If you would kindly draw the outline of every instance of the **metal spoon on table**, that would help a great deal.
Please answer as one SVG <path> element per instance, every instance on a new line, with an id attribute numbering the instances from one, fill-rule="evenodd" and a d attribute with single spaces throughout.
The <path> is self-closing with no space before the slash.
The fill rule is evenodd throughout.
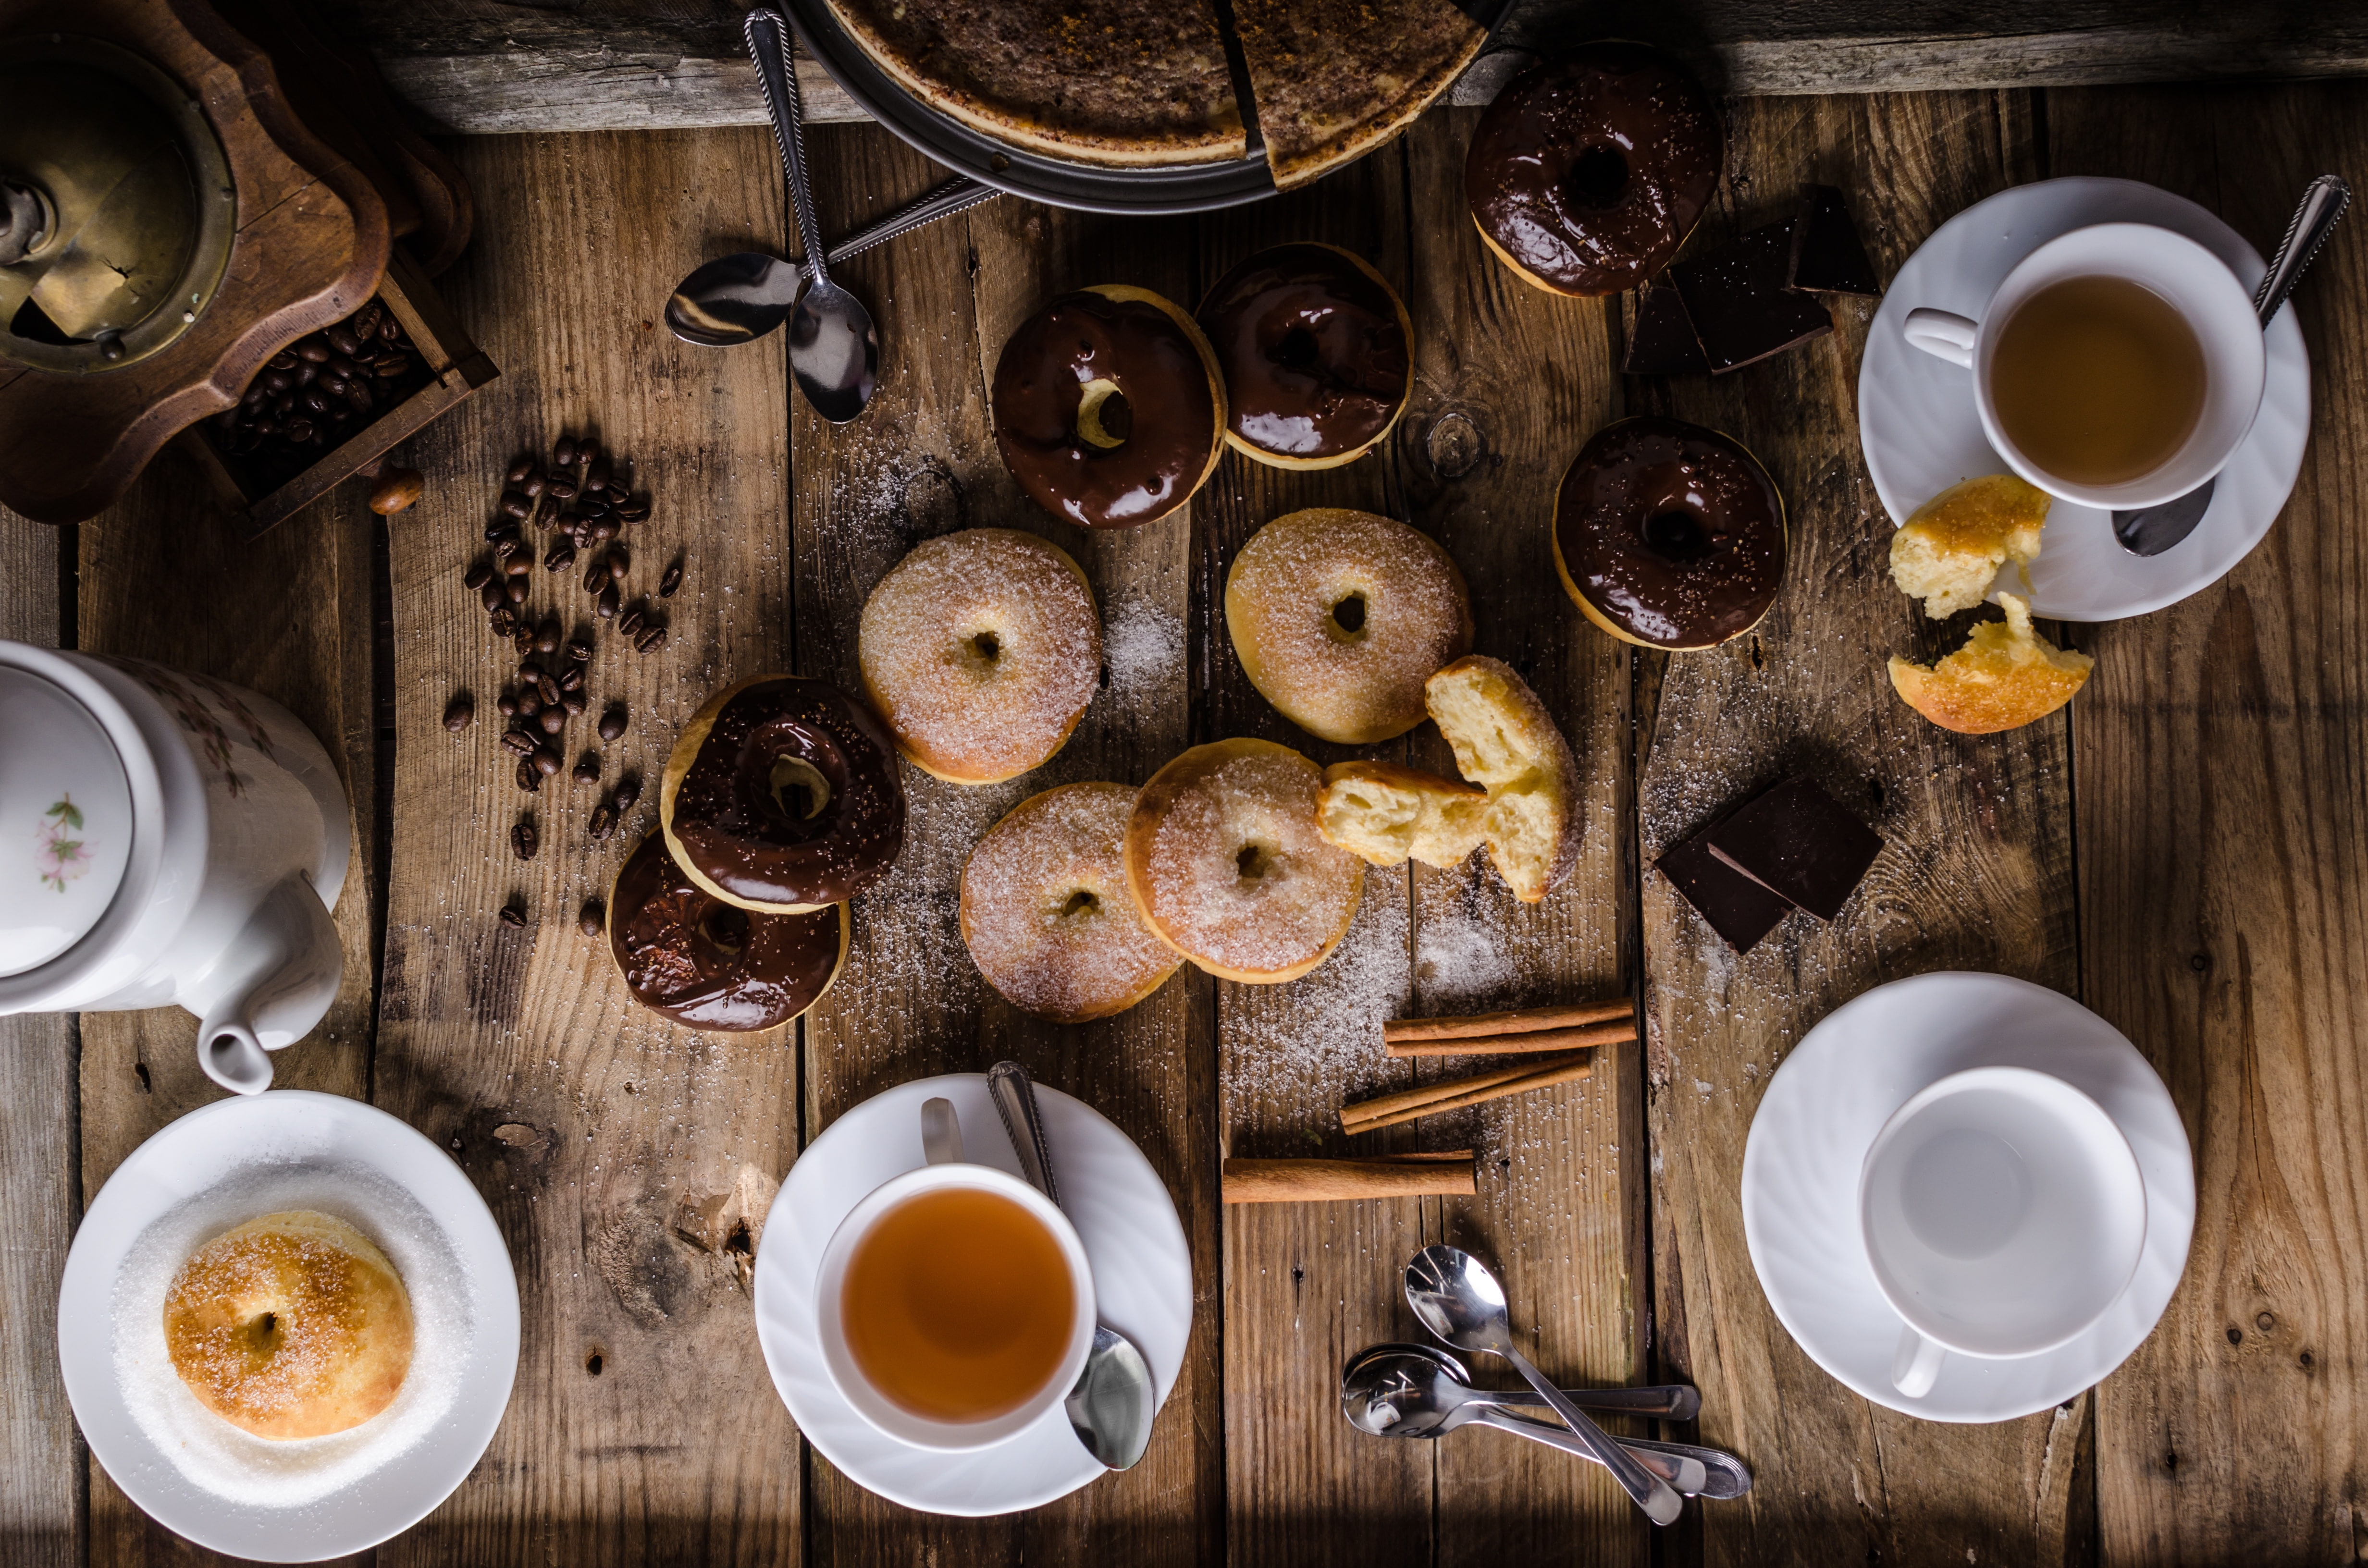
<path id="1" fill-rule="evenodd" d="M 1132 1469 L 1146 1450 L 1156 1409 L 1156 1386 L 1146 1362 L 1133 1343 L 1106 1324 L 1098 1324 L 1085 1368 L 1064 1401 L 1065 1411 L 1081 1444 L 1110 1470 Z M 1031 1080 L 1019 1062 L 1005 1061 L 989 1069 L 989 1090 L 1017 1154 L 1025 1178 L 1057 1207 L 1059 1199 Z"/>
<path id="2" fill-rule="evenodd" d="M 1427 1346 L 1376 1345 L 1353 1358 L 1343 1371 L 1341 1400 L 1344 1415 L 1359 1429 L 1378 1437 L 1431 1439 L 1466 1425 L 1486 1426 L 1592 1460 L 1595 1456 L 1576 1435 L 1562 1426 L 1513 1413 L 1504 1407 L 1520 1396 L 1473 1390 L 1461 1363 Z M 1680 1493 L 1725 1500 L 1749 1491 L 1751 1475 L 1736 1457 L 1713 1449 L 1621 1437 L 1618 1444 Z M 1634 1393 L 1645 1391 L 1564 1391 L 1575 1403 L 1588 1406 L 1606 1392 Z"/>
<path id="3" fill-rule="evenodd" d="M 1690 1422 L 1700 1414 L 1700 1395 L 1691 1385 L 1677 1384 L 1585 1390 L 1563 1390 L 1565 1396 L 1584 1409 L 1648 1418 Z M 1344 1370 L 1344 1379 L 1358 1375 L 1369 1364 L 1408 1356 L 1428 1358 L 1466 1389 L 1473 1387 L 1469 1369 L 1459 1358 L 1436 1346 L 1382 1341 L 1351 1357 Z M 1498 1406 L 1543 1409 L 1546 1402 L 1533 1391 L 1474 1390 L 1475 1394 Z"/>
<path id="4" fill-rule="evenodd" d="M 2253 300 L 2260 325 L 2266 329 L 2346 210 L 2351 198 L 2348 183 L 2331 174 L 2316 178 L 2305 190 Z M 2160 554 L 2188 538 L 2208 510 L 2217 475 L 2188 493 L 2151 506 L 2112 512 L 2114 537 L 2124 550 L 2142 558 Z"/>
<path id="5" fill-rule="evenodd" d="M 879 355 L 878 334 L 867 311 L 850 293 L 831 281 L 804 166 L 801 106 L 790 51 L 790 31 L 780 13 L 762 7 L 750 11 L 744 23 L 744 36 L 756 67 L 783 161 L 810 284 L 789 315 L 789 354 L 793 379 L 817 413 L 832 423 L 846 423 L 863 412 L 876 387 Z"/>
<path id="6" fill-rule="evenodd" d="M 788 319 L 804 281 L 804 265 L 761 252 L 742 252 L 712 260 L 694 269 L 678 284 L 665 307 L 666 323 L 679 338 L 704 347 L 730 347 L 761 338 Z M 1002 194 L 995 187 L 958 175 L 896 210 L 867 225 L 826 249 L 826 260 L 834 265 L 936 221 L 975 207 Z"/>
<path id="7" fill-rule="evenodd" d="M 1417 1253 L 1406 1270 L 1405 1288 L 1410 1307 L 1429 1332 L 1457 1349 L 1497 1355 L 1507 1358 L 1654 1523 L 1665 1526 L 1678 1518 L 1683 1506 L 1676 1492 L 1606 1434 L 1553 1384 L 1513 1345 L 1505 1294 L 1495 1276 L 1477 1259 L 1457 1248 L 1435 1244 Z"/>

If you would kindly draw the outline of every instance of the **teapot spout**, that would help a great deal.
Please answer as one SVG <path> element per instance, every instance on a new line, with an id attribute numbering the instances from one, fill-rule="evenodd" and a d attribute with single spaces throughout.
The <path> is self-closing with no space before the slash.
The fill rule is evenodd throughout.
<path id="1" fill-rule="evenodd" d="M 256 1094 L 268 1087 L 274 1073 L 268 1053 L 301 1040 L 321 1021 L 336 997 L 342 978 L 343 954 L 337 929 L 310 881 L 299 873 L 284 880 L 268 893 L 231 945 L 220 967 L 189 991 L 183 1003 L 199 1017 L 198 1045 L 201 1069 L 217 1084 L 235 1094 Z"/>

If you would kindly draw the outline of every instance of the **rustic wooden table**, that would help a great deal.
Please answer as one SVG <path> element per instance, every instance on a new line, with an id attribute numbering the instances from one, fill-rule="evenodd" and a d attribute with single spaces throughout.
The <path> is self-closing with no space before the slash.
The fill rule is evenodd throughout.
<path id="1" fill-rule="evenodd" d="M 1857 448 L 1854 381 L 1871 308 L 1841 305 L 1835 336 L 1715 382 L 1619 377 L 1624 304 L 1549 299 L 1484 256 L 1458 192 L 1473 109 L 1452 109 L 1306 193 L 1207 218 L 1122 222 L 999 200 L 846 268 L 882 324 L 890 369 L 866 418 L 834 430 L 791 394 L 780 339 L 723 354 L 679 345 L 655 321 L 667 286 L 708 255 L 788 243 L 773 148 L 757 129 L 474 138 L 454 145 L 480 197 L 479 238 L 444 289 L 505 375 L 414 445 L 428 498 L 386 527 L 347 489 L 250 546 L 169 459 L 113 514 L 73 530 L 0 522 L 0 634 L 187 664 L 277 696 L 340 756 L 356 808 L 346 997 L 279 1080 L 372 1099 L 451 1148 L 494 1208 L 518 1265 L 525 1338 L 509 1415 L 459 1493 L 377 1563 L 1329 1563 L 2332 1562 L 2368 1551 L 2368 1107 L 2361 976 L 2368 971 L 2368 546 L 2353 512 L 2368 484 L 2368 241 L 2343 230 L 2294 301 L 2312 350 L 2317 428 L 2279 527 L 2229 578 L 2166 613 L 2068 633 L 2100 665 L 2068 713 L 2002 737 L 1961 739 L 1924 724 L 1886 689 L 1884 654 L 1951 645 L 1885 579 L 1887 528 Z M 868 588 L 916 539 L 982 523 L 1041 529 L 1087 565 L 1110 626 L 1110 689 L 1050 767 L 1011 785 L 964 790 L 910 773 L 911 837 L 893 878 L 857 905 L 850 973 L 800 1029 L 751 1039 L 691 1035 L 635 1009 L 575 919 L 636 833 L 596 845 L 564 779 L 533 801 L 547 847 L 523 866 L 504 846 L 520 805 L 485 722 L 456 740 L 438 722 L 454 687 L 492 695 L 508 664 L 461 581 L 504 462 L 565 428 L 632 455 L 657 503 L 637 559 L 689 558 L 663 655 L 603 647 L 593 687 L 633 708 L 622 755 L 654 777 L 677 722 L 717 683 L 783 666 L 853 684 L 853 625 Z M 1317 503 L 1406 517 L 1448 546 L 1472 582 L 1483 648 L 1529 674 L 1581 757 L 1588 835 L 1579 871 L 1543 906 L 1519 907 L 1483 866 L 1372 877 L 1350 941 L 1308 979 L 1262 990 L 1183 973 L 1134 1012 L 1079 1029 L 1019 1017 L 978 983 L 955 929 L 954 888 L 968 846 L 1009 803 L 1056 780 L 1141 778 L 1189 743 L 1263 734 L 1333 761 L 1247 686 L 1213 608 L 1231 553 L 1272 515 Z M 2051 1413 L 1989 1427 L 1927 1426 L 1862 1403 L 1810 1364 L 1774 1321 L 1745 1255 L 1736 1185 L 1746 1129 L 1770 1074 L 1818 1017 L 1881 981 L 1948 967 L 2004 971 L 2077 995 L 2138 1041 L 2169 1082 L 2196 1149 L 2201 1208 L 2187 1278 L 2153 1338 L 2101 1386 Z M 866 1494 L 803 1447 L 758 1358 L 736 1203 L 755 1218 L 807 1138 L 882 1087 L 1008 1056 L 1103 1109 L 1140 1142 L 1176 1195 L 1195 1254 L 1199 1305 L 1187 1364 L 1143 1466 L 1025 1517 L 964 1523 L 910 1514 Z M 1053 290 L 1119 279 L 1186 300 L 1251 248 L 1303 236 L 1351 246 L 1399 283 L 1418 324 L 1417 402 L 1384 453 L 1339 472 L 1288 475 L 1227 457 L 1188 520 L 1087 538 L 1025 505 L 988 438 L 985 381 L 1004 336 Z M 1949 214 L 2008 185 L 2069 172 L 2136 176 L 2199 199 L 2266 249 L 2305 179 L 2368 150 L 2368 86 L 2028 89 L 1733 100 L 1716 234 L 1782 213 L 1809 179 L 1844 187 L 1886 277 Z M 54 1370 L 55 1281 L 81 1206 L 141 1140 L 208 1098 L 183 1013 L 0 1019 L 9 1092 L 0 1102 L 0 1538 L 10 1563 L 190 1562 L 81 1450 Z M 1487 1436 L 1399 1446 L 1360 1438 L 1337 1415 L 1333 1378 L 1348 1351 L 1413 1332 L 1395 1283 L 1408 1253 L 1442 1238 L 1498 1259 L 1538 1359 L 1566 1381 L 1690 1379 L 1703 1391 L 1699 1438 L 1742 1453 L 1759 1485 L 1656 1538 L 1598 1471 Z M 1588 433 L 1639 408 L 1719 425 L 1761 453 L 1793 501 L 1797 558 L 1782 600 L 1751 637 L 1676 660 L 1623 650 L 1584 625 L 1546 564 L 1552 487 Z M 1382 1017 L 1590 996 L 1640 989 L 1648 1037 L 1585 1082 L 1382 1135 L 1395 1148 L 1479 1148 L 1477 1199 L 1222 1210 L 1220 1156 L 1339 1152 L 1338 1101 L 1437 1070 L 1380 1057 Z M 1800 766 L 1867 813 L 1893 846 L 1839 925 L 1794 921 L 1736 960 L 1644 864 L 1734 792 Z M 814 132 L 825 225 L 838 233 L 931 183 L 931 169 L 876 128 Z M 1429 733 L 1389 750 L 1445 764 Z"/>

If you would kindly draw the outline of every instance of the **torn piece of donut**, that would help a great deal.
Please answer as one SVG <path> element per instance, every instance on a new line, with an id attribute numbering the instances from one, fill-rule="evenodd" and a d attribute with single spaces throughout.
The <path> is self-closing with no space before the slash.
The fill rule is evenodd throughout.
<path id="1" fill-rule="evenodd" d="M 2094 665 L 2089 655 L 2056 648 L 2032 631 L 2027 605 L 2015 596 L 1999 595 L 2007 619 L 1976 625 L 1964 646 L 1929 667 L 1895 656 L 1889 660 L 1889 674 L 1898 696 L 1934 723 L 1960 733 L 1984 734 L 2021 727 L 2064 707 L 2087 681 Z"/>

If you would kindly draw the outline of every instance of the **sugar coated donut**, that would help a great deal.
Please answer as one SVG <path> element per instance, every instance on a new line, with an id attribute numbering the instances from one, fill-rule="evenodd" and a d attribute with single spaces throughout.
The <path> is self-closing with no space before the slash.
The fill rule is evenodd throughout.
<path id="1" fill-rule="evenodd" d="M 1221 374 L 1209 345 L 1190 317 L 1160 295 L 1128 286 L 1107 285 L 1059 296 L 1017 329 L 999 355 L 991 388 L 993 428 L 1003 459 L 1021 488 L 1048 511 L 1088 528 L 1131 527 L 1152 522 L 1181 506 L 1207 478 L 1222 450 L 1226 411 Z"/>
<path id="2" fill-rule="evenodd" d="M 697 884 L 669 858 L 662 833 L 652 832 L 620 868 L 611 888 L 606 922 L 611 957 L 636 1003 L 695 1029 L 737 1032 L 768 1029 L 802 1015 L 827 992 L 844 963 L 850 931 L 846 903 L 798 915 L 755 912 L 716 897 Z"/>
<path id="3" fill-rule="evenodd" d="M 1123 1011 L 1153 994 L 1179 965 L 1179 957 L 1144 921 L 1128 892 L 1122 844 L 1137 791 L 1122 784 L 1094 782 L 1062 786 L 1025 800 L 993 826 L 973 849 L 962 877 L 960 930 L 982 974 L 1002 997 L 1024 1012 L 1061 1023 L 1082 1022 Z"/>
<path id="4" fill-rule="evenodd" d="M 167 1289 L 164 1309 L 165 1337 L 172 1367 L 205 1408 L 255 1437 L 283 1441 L 325 1436 L 359 1426 L 392 1404 L 408 1374 L 414 1352 L 414 1324 L 408 1294 L 394 1268 L 379 1248 L 351 1224 L 324 1212 L 290 1210 L 249 1220 L 200 1246 L 183 1265 Z"/>
<path id="5" fill-rule="evenodd" d="M 1151 928 L 1201 969 L 1223 978 L 1255 983 L 1280 983 L 1305 974 L 1326 958 L 1349 929 L 1361 888 L 1364 861 L 1322 838 L 1315 818 L 1323 771 L 1307 756 L 1273 743 L 1243 737 L 1195 747 L 1163 767 L 1136 796 L 1125 835 L 1125 868 L 1129 892 Z"/>
<path id="6" fill-rule="evenodd" d="M 1671 650 L 1709 648 L 1750 630 L 1770 608 L 1782 583 L 1788 555 L 1782 497 L 1763 467 L 1742 446 L 1716 431 L 1650 415 L 1616 421 L 1590 439 L 1569 468 L 1558 494 L 1553 539 L 1555 564 L 1565 588 L 1594 624 L 1624 642 Z"/>
<path id="7" fill-rule="evenodd" d="M 1099 687 L 1102 631 L 1085 574 L 1064 551 L 1032 534 L 982 528 L 924 540 L 883 577 L 865 602 L 859 631 L 859 656 L 866 695 L 913 763 L 937 777 L 962 784 L 988 784 L 1009 778 L 1042 765 L 1063 747 Z"/>
<path id="8" fill-rule="evenodd" d="M 1573 297 L 1623 292 L 1652 278 L 1671 259 L 1715 192 L 1723 158 L 1723 139 L 1710 99 L 1696 82 L 1667 56 L 1637 43 L 1599 42 L 1529 68 L 1508 84 L 1476 126 L 1465 164 L 1465 194 L 1475 225 L 1491 250 L 1521 278 L 1542 289 Z"/>
<path id="9" fill-rule="evenodd" d="M 805 913 L 845 902 L 886 874 L 902 845 L 905 806 L 895 744 L 866 705 L 823 681 L 775 675 L 744 681 L 714 695 L 687 723 L 669 757 L 663 778 L 659 816 L 670 857 L 697 885 L 715 897 L 748 909 L 779 914 Z"/>
<path id="10" fill-rule="evenodd" d="M 1355 744 L 1381 742 L 1410 731 L 1425 718 L 1424 684 L 1432 673 L 1472 649 L 1474 628 L 1465 585 L 1452 560 L 1429 538 L 1403 523 L 1364 512 L 1318 507 L 1285 515 L 1265 525 L 1237 553 L 1228 574 L 1224 597 L 1227 629 L 1251 684 L 1287 719 L 1325 740 Z"/>
<path id="11" fill-rule="evenodd" d="M 1278 467 L 1316 469 L 1349 463 L 1383 440 L 1404 412 L 1412 391 L 1411 323 L 1402 301 L 1378 271 L 1351 253 L 1321 244 L 1298 242 L 1260 252 L 1236 266 L 1211 290 L 1196 318 L 1219 359 L 1227 396 L 1226 442 L 1254 460 Z"/>

